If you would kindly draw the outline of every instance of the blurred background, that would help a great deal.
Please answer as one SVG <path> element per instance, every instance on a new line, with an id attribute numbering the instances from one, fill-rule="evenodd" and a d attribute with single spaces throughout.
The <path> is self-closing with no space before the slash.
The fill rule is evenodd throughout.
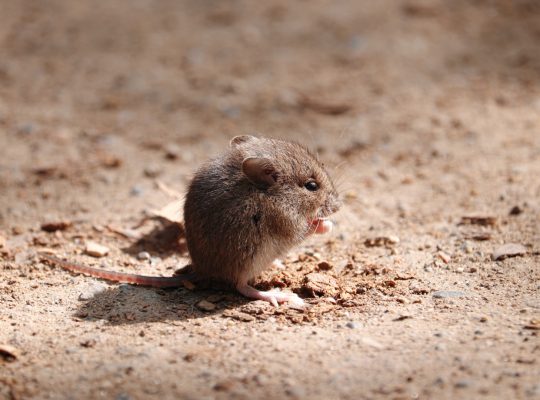
<path id="1" fill-rule="evenodd" d="M 538 398 L 537 342 L 540 219 L 540 0 L 310 0 L 224 1 L 132 0 L 98 1 L 40 0 L 0 0 L 0 274 L 0 342 L 20 349 L 17 361 L 0 365 L 0 398 L 74 398 L 205 398 L 316 398 Z M 266 307 L 240 319 L 222 318 L 223 307 L 236 310 L 243 299 L 230 293 L 222 300 L 214 296 L 215 314 L 196 309 L 197 293 L 110 286 L 94 296 L 93 279 L 73 276 L 39 262 L 35 252 L 44 248 L 94 266 L 168 276 L 188 259 L 177 251 L 178 227 L 172 252 L 135 240 L 134 229 L 154 229 L 144 216 L 171 201 L 170 191 L 183 193 L 196 166 L 226 148 L 231 137 L 242 133 L 297 140 L 316 151 L 335 178 L 344 201 L 333 236 L 311 238 L 285 261 L 317 267 L 315 255 L 333 269 L 323 271 L 326 277 L 345 265 L 356 269 L 363 285 L 352 295 L 355 306 L 337 304 L 306 322 L 293 310 L 274 315 Z M 497 246 L 510 242 L 520 244 L 518 257 L 495 263 L 491 255 Z M 111 252 L 100 260 L 82 254 L 88 238 L 107 246 Z M 452 299 L 433 299 L 431 292 L 448 290 Z"/>

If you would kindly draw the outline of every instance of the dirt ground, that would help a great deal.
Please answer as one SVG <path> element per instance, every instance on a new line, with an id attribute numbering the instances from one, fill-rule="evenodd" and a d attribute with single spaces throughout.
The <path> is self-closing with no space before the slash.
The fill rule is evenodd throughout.
<path id="1" fill-rule="evenodd" d="M 534 0 L 422 1 L 160 1 L 2 1 L 0 10 L 0 398 L 13 399 L 530 399 L 540 398 L 540 3 Z M 305 311 L 250 301 L 222 288 L 153 289 L 114 284 L 71 274 L 42 260 L 39 251 L 91 265 L 123 271 L 167 276 L 188 262 L 181 225 L 154 218 L 152 212 L 174 199 L 164 188 L 183 193 L 197 164 L 223 150 L 232 136 L 252 133 L 297 140 L 316 150 L 337 181 L 344 203 L 332 234 L 312 237 L 285 258 L 286 270 L 268 270 L 258 285 L 295 291 L 311 305 Z M 94 257 L 84 254 L 89 240 L 110 248 L 106 256 Z"/>

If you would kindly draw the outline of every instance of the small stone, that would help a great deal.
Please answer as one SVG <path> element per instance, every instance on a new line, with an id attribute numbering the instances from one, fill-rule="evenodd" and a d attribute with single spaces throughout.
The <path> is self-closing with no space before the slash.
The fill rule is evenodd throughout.
<path id="1" fill-rule="evenodd" d="M 466 292 L 456 291 L 437 291 L 432 294 L 433 298 L 441 299 L 450 298 L 457 298 L 461 297 L 466 296 Z"/>
<path id="2" fill-rule="evenodd" d="M 346 327 L 352 329 L 356 329 L 360 327 L 358 323 L 354 321 L 350 321 L 346 323 Z"/>
<path id="3" fill-rule="evenodd" d="M 358 194 L 357 192 L 353 190 L 348 190 L 350 191 L 345 192 L 344 197 L 347 200 L 353 200 L 358 198 Z"/>
<path id="4" fill-rule="evenodd" d="M 520 215 L 523 211 L 520 207 L 516 205 L 517 206 L 512 207 L 512 208 L 509 213 L 509 215 L 514 216 Z"/>
<path id="5" fill-rule="evenodd" d="M 143 189 L 141 187 L 137 186 L 133 186 L 130 191 L 130 195 L 135 196 L 139 196 L 143 193 Z"/>
<path id="6" fill-rule="evenodd" d="M 151 256 L 148 252 L 144 251 L 138 253 L 137 258 L 140 260 L 148 260 L 152 257 Z"/>
<path id="7" fill-rule="evenodd" d="M 170 160 L 174 160 L 178 159 L 181 152 L 181 150 L 178 145 L 172 144 L 168 144 L 165 148 L 165 157 Z"/>
<path id="8" fill-rule="evenodd" d="M 200 300 L 196 305 L 200 310 L 209 312 L 214 310 L 216 309 L 216 305 L 206 300 Z"/>
<path id="9" fill-rule="evenodd" d="M 157 177 L 163 172 L 160 166 L 158 165 L 149 165 L 144 168 L 144 174 L 146 177 L 153 178 Z"/>
<path id="10" fill-rule="evenodd" d="M 214 385 L 213 389 L 217 391 L 229 391 L 234 386 L 235 382 L 232 380 L 227 380 L 219 382 L 215 385 Z"/>
<path id="11" fill-rule="evenodd" d="M 95 242 L 90 241 L 86 243 L 85 253 L 91 256 L 96 257 L 102 257 L 108 254 L 109 250 L 110 249 L 105 246 L 101 245 Z"/>
<path id="12" fill-rule="evenodd" d="M 86 301 L 91 299 L 93 298 L 98 294 L 106 290 L 107 286 L 106 285 L 102 283 L 97 282 L 89 285 L 87 289 L 80 293 L 78 299 L 82 301 Z"/>
<path id="13" fill-rule="evenodd" d="M 506 258 L 511 257 L 521 256 L 525 254 L 527 250 L 523 245 L 514 243 L 508 243 L 501 246 L 494 250 L 492 255 L 492 259 L 496 261 L 502 260 Z"/>
<path id="14" fill-rule="evenodd" d="M 322 261 L 317 265 L 319 270 L 323 271 L 327 271 L 332 269 L 333 267 L 333 265 L 326 261 Z"/>
<path id="15" fill-rule="evenodd" d="M 461 380 L 457 382 L 456 381 L 455 388 L 466 388 L 470 386 L 471 385 L 470 381 L 465 380 Z"/>

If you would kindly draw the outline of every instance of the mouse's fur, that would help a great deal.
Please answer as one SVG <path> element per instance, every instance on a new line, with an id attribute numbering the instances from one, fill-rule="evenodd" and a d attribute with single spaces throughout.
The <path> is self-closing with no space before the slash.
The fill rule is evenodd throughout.
<path id="1" fill-rule="evenodd" d="M 204 164 L 196 173 L 189 187 L 184 208 L 184 217 L 187 243 L 194 272 L 203 278 L 215 278 L 235 284 L 249 281 L 256 277 L 278 257 L 283 255 L 292 247 L 300 243 L 309 233 L 312 220 L 328 216 L 339 208 L 338 195 L 332 181 L 323 166 L 313 154 L 300 144 L 273 139 L 240 136 L 232 139 L 230 149 L 220 156 Z M 313 179 L 320 189 L 314 191 L 306 190 L 305 183 Z"/>

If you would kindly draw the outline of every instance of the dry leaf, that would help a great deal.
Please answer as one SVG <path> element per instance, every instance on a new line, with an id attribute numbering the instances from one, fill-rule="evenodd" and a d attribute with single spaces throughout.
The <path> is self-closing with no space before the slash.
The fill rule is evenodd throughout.
<path id="1" fill-rule="evenodd" d="M 162 208 L 158 210 L 152 210 L 151 212 L 155 217 L 162 218 L 170 222 L 179 224 L 183 224 L 182 217 L 182 201 L 176 200 L 170 203 L 169 203 Z"/>

